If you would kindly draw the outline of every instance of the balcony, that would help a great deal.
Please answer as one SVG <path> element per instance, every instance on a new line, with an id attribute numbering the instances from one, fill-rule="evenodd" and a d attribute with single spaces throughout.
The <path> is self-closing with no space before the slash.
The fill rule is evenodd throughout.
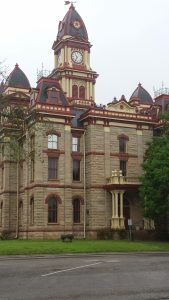
<path id="1" fill-rule="evenodd" d="M 107 178 L 106 182 L 105 189 L 109 190 L 109 191 L 118 189 L 122 190 L 135 189 L 135 188 L 137 189 L 141 183 L 140 182 L 138 177 L 132 177 L 124 176 L 122 175 L 122 171 L 113 170 L 111 176 L 112 177 Z"/>

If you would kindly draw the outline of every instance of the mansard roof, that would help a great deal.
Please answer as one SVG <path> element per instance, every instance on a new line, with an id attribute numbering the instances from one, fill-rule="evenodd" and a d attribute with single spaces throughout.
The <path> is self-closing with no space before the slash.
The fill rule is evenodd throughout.
<path id="1" fill-rule="evenodd" d="M 12 87 L 17 88 L 30 89 L 31 87 L 29 81 L 24 72 L 20 69 L 18 64 L 16 64 L 14 70 L 11 72 L 6 81 L 6 87 Z"/>
<path id="2" fill-rule="evenodd" d="M 68 11 L 62 21 L 60 21 L 58 29 L 58 33 L 57 38 L 59 39 L 61 39 L 65 36 L 70 36 L 86 41 L 88 41 L 88 34 L 84 23 L 81 17 L 75 9 L 75 8 L 72 3 Z"/>
<path id="3" fill-rule="evenodd" d="M 48 103 L 56 105 L 67 106 L 69 105 L 68 100 L 67 100 L 63 91 L 57 79 L 42 77 L 38 82 L 37 88 L 39 91 L 37 101 L 43 103 Z"/>
<path id="4" fill-rule="evenodd" d="M 153 100 L 150 94 L 142 87 L 141 83 L 139 83 L 138 86 L 133 93 L 130 98 L 130 102 L 132 100 L 138 100 L 139 102 L 139 104 L 151 104 L 149 105 L 153 104 Z"/>

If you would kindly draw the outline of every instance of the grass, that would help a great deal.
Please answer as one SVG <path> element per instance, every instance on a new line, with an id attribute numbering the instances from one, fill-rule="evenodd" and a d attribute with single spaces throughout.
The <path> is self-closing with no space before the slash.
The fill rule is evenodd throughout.
<path id="1" fill-rule="evenodd" d="M 27 255 L 54 254 L 77 253 L 87 253 L 118 252 L 151 251 L 169 251 L 169 242 L 154 242 L 132 241 L 127 241 L 99 240 L 95 241 L 87 240 L 75 240 L 72 242 L 64 242 L 57 240 L 4 240 L 0 240 L 0 255 Z"/>

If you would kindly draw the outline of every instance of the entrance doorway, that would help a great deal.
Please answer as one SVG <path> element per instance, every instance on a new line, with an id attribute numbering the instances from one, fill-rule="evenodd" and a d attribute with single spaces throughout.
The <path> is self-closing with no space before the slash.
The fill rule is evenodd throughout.
<path id="1" fill-rule="evenodd" d="M 130 219 L 130 205 L 129 201 L 125 196 L 124 194 L 123 203 L 123 211 L 124 223 L 125 229 L 128 229 L 128 219 Z"/>

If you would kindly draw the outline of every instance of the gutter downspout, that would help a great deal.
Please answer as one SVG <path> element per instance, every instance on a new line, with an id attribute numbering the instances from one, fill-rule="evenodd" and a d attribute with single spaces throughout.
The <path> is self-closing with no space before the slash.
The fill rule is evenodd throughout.
<path id="1" fill-rule="evenodd" d="M 17 183 L 17 187 L 16 202 L 16 234 L 15 238 L 18 239 L 19 231 L 19 156 L 18 154 L 17 161 L 17 179 L 16 177 Z"/>
<path id="2" fill-rule="evenodd" d="M 85 136 L 86 132 L 84 130 L 83 139 L 83 155 L 84 153 L 83 158 L 84 158 L 83 160 L 84 164 L 83 167 L 83 171 L 84 187 L 84 224 L 83 237 L 85 240 L 86 236 L 86 151 Z"/>

